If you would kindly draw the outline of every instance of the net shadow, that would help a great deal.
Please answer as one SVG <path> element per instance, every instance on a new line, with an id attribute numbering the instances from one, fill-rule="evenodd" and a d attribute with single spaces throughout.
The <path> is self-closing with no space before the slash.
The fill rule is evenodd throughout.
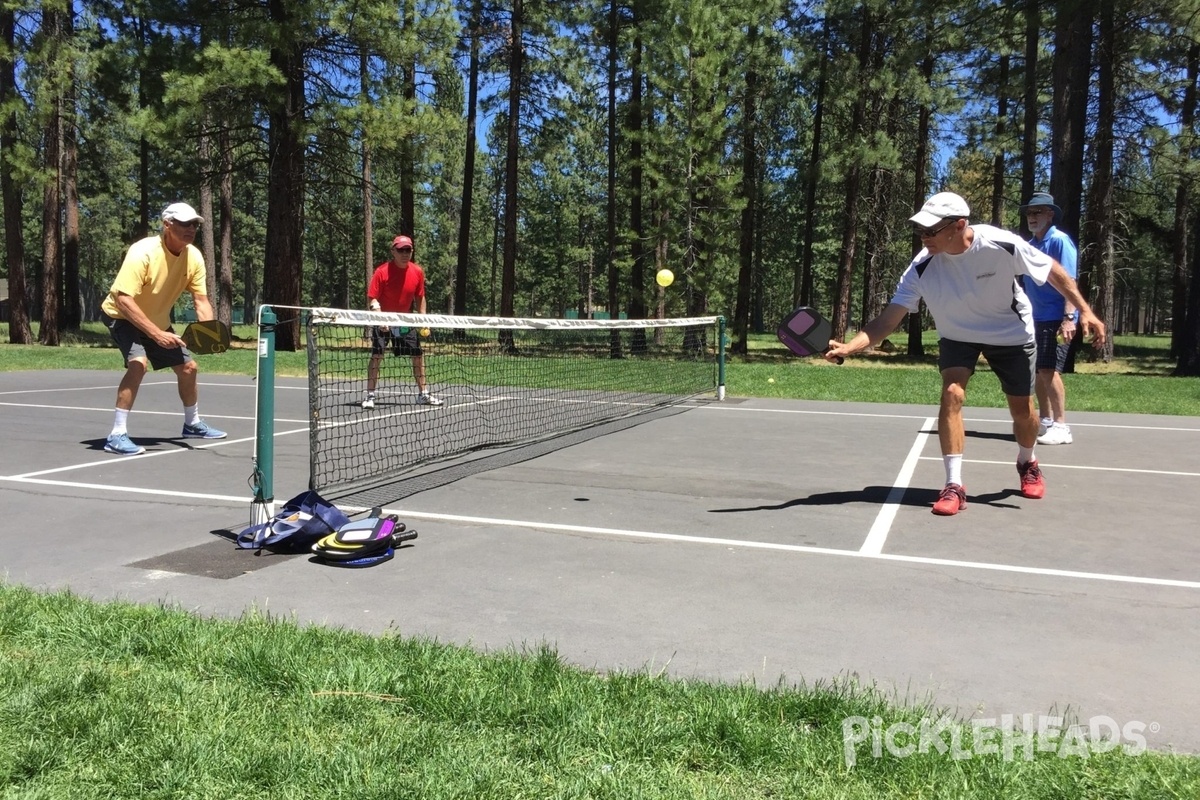
<path id="1" fill-rule="evenodd" d="M 375 507 L 393 504 L 418 493 L 442 487 L 471 476 L 520 463 L 607 435 L 639 426 L 647 422 L 673 417 L 710 401 L 698 400 L 690 403 L 664 407 L 531 443 L 499 450 L 489 450 L 487 454 L 463 458 L 454 463 L 442 465 L 435 469 L 409 474 L 370 486 L 353 488 L 329 495 L 331 501 L 343 506 Z"/>

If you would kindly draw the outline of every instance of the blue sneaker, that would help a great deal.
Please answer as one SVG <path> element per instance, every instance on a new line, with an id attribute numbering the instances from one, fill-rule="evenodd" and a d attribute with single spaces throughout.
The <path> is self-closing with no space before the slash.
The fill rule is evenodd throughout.
<path id="1" fill-rule="evenodd" d="M 211 439 L 221 439 L 226 438 L 227 433 L 214 428 L 201 419 L 193 425 L 184 425 L 182 431 L 182 438 Z"/>
<path id="2" fill-rule="evenodd" d="M 137 445 L 132 442 L 127 433 L 108 435 L 104 449 L 108 452 L 123 455 L 136 455 L 145 452 L 145 448 Z"/>

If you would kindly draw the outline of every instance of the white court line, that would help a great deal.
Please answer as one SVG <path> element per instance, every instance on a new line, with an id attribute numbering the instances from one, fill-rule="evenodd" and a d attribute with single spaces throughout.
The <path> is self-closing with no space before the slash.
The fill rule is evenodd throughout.
<path id="1" fill-rule="evenodd" d="M 697 405 L 698 410 L 728 413 L 760 413 L 837 416 L 864 417 L 890 419 L 925 419 L 925 416 L 917 415 L 790 409 L 747 408 L 742 406 L 723 406 L 719 404 Z M 1178 427 L 1087 423 L 1071 421 L 1071 427 L 1080 427 L 1135 430 L 1142 431 L 1180 432 L 1200 433 L 1200 427 Z M 1011 418 L 964 418 L 964 423 L 989 423 L 1011 425 Z"/>
<path id="2" fill-rule="evenodd" d="M 387 508 L 387 512 L 415 519 L 540 530 L 554 532 L 592 534 L 623 538 L 630 538 L 818 555 L 857 558 L 868 560 L 1058 577 L 1097 581 L 1192 589 L 1200 589 L 1200 581 L 1192 581 L 1010 565 L 915 556 L 864 553 L 860 551 L 742 540 L 531 521 L 444 514 Z M 0 481 L 5 481 L 71 488 L 86 488 L 110 491 L 244 503 L 250 501 L 248 497 L 156 490 L 29 478 L 7 478 L 0 475 Z M 357 513 L 368 509 L 346 505 L 342 509 L 348 513 Z"/>
<path id="3" fill-rule="evenodd" d="M 0 476 L 3 480 L 24 480 L 38 476 L 92 467 L 119 464 L 155 457 L 175 455 L 199 449 L 209 449 L 242 443 L 256 441 L 256 437 L 244 437 L 237 439 L 226 439 L 213 441 L 188 447 L 124 456 L 113 454 L 102 460 L 9 476 Z M 298 433 L 308 433 L 308 427 L 274 433 L 276 437 Z M 193 439 L 194 443 L 206 440 Z"/>
<path id="4" fill-rule="evenodd" d="M 925 419 L 924 423 L 898 474 L 890 491 L 859 551 L 864 555 L 880 555 L 891 527 L 900 507 L 900 503 L 910 483 L 921 454 L 928 440 L 934 431 L 937 417 L 930 417 Z"/>
<path id="5" fill-rule="evenodd" d="M 1049 467 L 1055 470 L 1064 469 L 1119 472 L 1143 474 L 1191 477 L 1200 477 L 1200 473 L 1192 472 L 1157 470 L 1128 468 L 1109 466 L 1094 466 L 1052 463 L 1039 458 L 1038 463 L 1044 467 Z M 963 463 L 997 465 L 1012 466 L 1015 461 L 975 460 L 964 459 Z M 922 456 L 920 460 L 941 461 L 941 457 L 928 457 Z"/>
<path id="6" fill-rule="evenodd" d="M 82 387 L 48 388 L 42 389 L 13 390 L 0 392 L 0 396 L 6 395 L 10 395 L 42 393 L 62 393 L 76 391 L 87 391 L 106 390 L 115 391 L 116 387 L 112 384 L 106 384 L 102 386 Z M 142 386 L 155 385 L 164 385 L 168 382 L 162 381 L 147 382 L 143 381 Z M 169 385 L 175 385 L 175 381 L 171 381 Z"/>
<path id="7" fill-rule="evenodd" d="M 24 394 L 61 393 L 69 392 L 107 390 L 116 391 L 116 386 L 110 383 L 101 386 L 79 387 L 46 388 L 18 390 L 0 391 L 0 396 Z M 256 385 L 252 382 L 248 384 L 221 382 L 210 382 L 201 380 L 198 385 L 202 387 L 216 387 L 255 388 Z M 138 387 L 159 386 L 177 386 L 177 380 L 171 379 L 169 380 L 143 380 Z"/>
<path id="8" fill-rule="evenodd" d="M 28 403 L 0 402 L 0 407 L 29 408 L 47 410 L 58 410 L 113 413 L 113 406 L 101 407 L 71 406 Z M 132 409 L 131 415 L 181 416 L 181 410 L 167 411 L 155 411 Z M 256 419 L 252 416 L 223 415 L 206 413 L 204 419 L 213 419 L 248 421 Z M 307 420 L 276 419 L 277 422 L 302 423 Z"/>
<path id="9" fill-rule="evenodd" d="M 960 568 L 1101 581 L 1194 589 L 1200 589 L 1200 581 L 1192 581 L 1010 565 L 926 557 L 885 554 L 829 548 L 774 543 L 573 525 L 431 513 L 389 508 L 386 512 L 413 518 L 439 521 L 526 528 L 567 533 L 586 533 L 618 537 L 680 542 L 684 543 L 779 551 Z"/>
<path id="10" fill-rule="evenodd" d="M 169 490 L 153 489 L 81 482 L 50 480 L 24 476 L 0 476 L 0 481 L 81 489 L 93 489 L 113 492 L 139 494 L 203 500 L 211 500 L 235 503 L 248 503 L 252 501 L 251 496 L 241 497 L 225 495 Z M 32 476 L 45 473 L 31 473 Z"/>

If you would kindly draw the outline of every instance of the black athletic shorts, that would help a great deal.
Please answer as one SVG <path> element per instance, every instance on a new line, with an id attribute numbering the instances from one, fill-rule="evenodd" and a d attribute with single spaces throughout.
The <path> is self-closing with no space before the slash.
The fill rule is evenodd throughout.
<path id="1" fill-rule="evenodd" d="M 939 370 L 955 367 L 966 367 L 974 374 L 978 358 L 982 354 L 997 377 L 1005 394 L 1020 397 L 1033 395 L 1035 380 L 1036 345 L 1032 341 L 1024 345 L 1014 346 L 1001 346 L 961 342 L 942 338 L 939 342 Z"/>

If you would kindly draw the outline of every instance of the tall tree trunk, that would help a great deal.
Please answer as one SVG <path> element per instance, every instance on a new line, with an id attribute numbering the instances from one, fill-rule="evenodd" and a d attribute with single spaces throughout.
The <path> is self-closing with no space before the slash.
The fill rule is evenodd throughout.
<path id="1" fill-rule="evenodd" d="M 1094 6 L 1089 0 L 1066 0 L 1056 6 L 1055 50 L 1053 60 L 1053 108 L 1052 155 L 1050 191 L 1063 212 L 1060 228 L 1079 241 L 1083 183 L 1083 172 L 1089 84 Z"/>
<path id="2" fill-rule="evenodd" d="M 647 277 L 646 273 L 647 255 L 643 213 L 644 181 L 642 133 L 643 127 L 643 75 L 642 60 L 644 45 L 639 29 L 644 13 L 641 0 L 635 0 L 633 7 L 634 18 L 632 25 L 634 36 L 630 69 L 631 86 L 627 118 L 630 146 L 630 224 L 632 236 L 631 249 L 632 264 L 630 298 L 630 318 L 637 319 L 647 318 L 649 311 L 646 300 Z M 644 332 L 640 329 L 634 335 L 635 353 L 645 350 Z"/>
<path id="3" fill-rule="evenodd" d="M 415 164 L 416 158 L 413 145 L 415 137 L 410 135 L 403 138 L 400 144 L 399 171 L 400 202 L 401 212 L 400 228 L 397 233 L 408 235 L 417 241 L 415 213 L 416 170 Z M 415 56 L 403 67 L 403 94 L 405 101 L 406 113 L 415 116 L 416 110 L 416 64 Z M 415 3 L 411 0 L 402 0 L 402 26 L 406 38 L 414 37 L 415 17 Z"/>
<path id="4" fill-rule="evenodd" d="M 895 194 L 895 171 L 876 163 L 871 170 L 868 195 L 870 199 L 868 225 L 873 234 L 866 239 L 860 324 L 878 315 L 886 307 L 889 287 L 883 286 L 883 275 L 890 253 L 889 243 L 893 240 L 891 218 L 896 199 Z M 891 99 L 878 112 L 886 121 L 886 135 L 891 140 L 896 140 L 902 112 L 898 99 Z"/>
<path id="5" fill-rule="evenodd" d="M 1055 49 L 1053 60 L 1053 112 L 1051 138 L 1052 142 L 1050 192 L 1064 212 L 1057 226 L 1078 242 L 1082 241 L 1080 224 L 1083 186 L 1083 173 L 1094 4 L 1085 0 L 1066 0 L 1056 6 Z M 1090 294 L 1089 260 L 1084 253 L 1080 260 L 1077 278 L 1078 285 L 1085 298 Z M 1074 372 L 1075 359 L 1081 339 L 1074 337 L 1064 372 Z"/>
<path id="6" fill-rule="evenodd" d="M 220 254 L 218 270 L 219 274 L 217 301 L 217 318 L 228 325 L 232 323 L 233 295 L 233 257 L 232 236 L 234 207 L 233 184 L 234 157 L 229 128 L 227 122 L 223 120 L 219 122 L 218 141 L 220 164 L 219 200 L 220 204 Z M 243 314 L 244 322 L 250 322 L 252 318 Z M 245 288 L 248 293 L 250 288 L 248 284 Z"/>
<path id="7" fill-rule="evenodd" d="M 134 238 L 140 239 L 149 235 L 151 214 L 149 203 L 150 169 L 150 143 L 144 134 L 139 137 L 138 154 L 138 166 L 139 200 L 138 217 L 133 230 Z M 150 91 L 148 83 L 148 66 L 149 56 L 148 25 L 145 19 L 139 15 L 134 21 L 138 38 L 138 107 L 144 114 L 150 105 Z"/>
<path id="8" fill-rule="evenodd" d="M 467 301 L 470 260 L 470 240 L 473 206 L 473 193 L 475 181 L 475 160 L 477 149 L 477 123 L 480 61 L 480 38 L 482 34 L 482 0 L 473 0 L 468 31 L 470 38 L 470 53 L 469 57 L 466 141 L 464 157 L 462 197 L 459 226 L 456 266 L 450 313 L 460 315 L 467 314 Z"/>
<path id="9" fill-rule="evenodd" d="M 517 250 L 518 176 L 520 140 L 519 135 L 524 53 L 523 40 L 523 0 L 513 0 L 510 25 L 508 90 L 508 110 L 506 124 L 505 183 L 504 191 L 502 271 L 500 316 L 514 316 L 515 276 Z M 499 338 L 504 349 L 513 349 L 512 333 L 502 331 Z"/>
<path id="10" fill-rule="evenodd" d="M 1195 247 L 1191 259 L 1190 290 L 1187 272 L 1188 251 L 1186 245 L 1188 237 L 1191 181 L 1189 165 L 1193 157 L 1196 138 L 1195 117 L 1197 102 L 1197 82 L 1200 77 L 1200 44 L 1193 43 L 1189 48 L 1187 58 L 1187 84 L 1184 95 L 1180 139 L 1180 180 L 1176 195 L 1175 232 L 1173 247 L 1172 348 L 1177 358 L 1174 376 L 1200 376 L 1200 247 Z"/>
<path id="11" fill-rule="evenodd" d="M 1171 357 L 1178 359 L 1184 354 L 1184 339 L 1188 336 L 1185 324 L 1188 302 L 1188 246 L 1192 179 L 1190 165 L 1195 144 L 1195 116 L 1197 101 L 1197 81 L 1200 74 L 1200 44 L 1192 43 L 1188 49 L 1186 69 L 1187 79 L 1181 111 L 1181 128 L 1179 138 L 1179 178 L 1176 191 L 1174 227 L 1172 241 L 1172 295 L 1171 302 L 1173 322 L 1171 340 Z"/>
<path id="12" fill-rule="evenodd" d="M 356 307 L 361 303 L 366 303 L 366 294 L 374 269 L 373 245 L 374 241 L 372 155 L 366 115 L 371 104 L 370 91 L 369 53 L 364 45 L 359 52 L 360 86 L 359 96 L 364 116 L 361 125 L 361 168 L 360 185 L 362 205 L 364 253 L 364 296 L 354 303 Z"/>
<path id="13" fill-rule="evenodd" d="M 61 198 L 63 126 L 63 98 L 56 66 L 62 55 L 62 16 L 60 12 L 43 7 L 42 31 L 49 51 L 50 75 L 47 85 L 51 98 L 50 112 L 43 131 L 43 166 L 46 174 L 43 187 L 42 227 L 43 239 L 42 307 L 39 341 L 42 345 L 56 346 L 60 345 L 59 318 L 61 287 Z"/>
<path id="14" fill-rule="evenodd" d="M 927 169 L 930 158 L 930 125 L 932 117 L 932 107 L 926 102 L 919 108 L 912 204 L 914 212 L 920 209 L 927 197 L 928 187 Z M 922 313 L 909 313 L 907 327 L 907 355 L 913 358 L 924 357 L 924 349 Z M 926 54 L 921 67 L 922 78 L 927 86 L 932 89 L 936 60 L 932 46 L 932 30 L 926 25 Z M 914 231 L 911 235 L 911 255 L 914 259 L 923 247 L 920 238 Z"/>
<path id="15" fill-rule="evenodd" d="M 1113 180 L 1114 132 L 1116 103 L 1114 75 L 1116 52 L 1113 0 L 1100 0 L 1098 56 L 1099 67 L 1097 92 L 1098 108 L 1094 141 L 1093 180 L 1089 201 L 1088 230 L 1088 246 L 1084 248 L 1083 262 L 1089 265 L 1093 280 L 1092 305 L 1095 312 L 1110 329 L 1114 327 L 1115 318 L 1114 297 L 1115 224 L 1113 208 Z M 1112 360 L 1112 338 L 1107 337 L 1098 354 L 1106 364 Z"/>
<path id="16" fill-rule="evenodd" d="M 852 140 L 849 166 L 846 173 L 842 225 L 842 237 L 832 319 L 833 339 L 843 340 L 847 331 L 850 313 L 854 263 L 859 220 L 859 198 L 861 190 L 866 104 L 865 92 L 861 91 L 855 95 L 850 129 Z M 861 10 L 863 17 L 857 59 L 859 78 L 865 86 L 868 76 L 874 30 L 873 12 L 864 6 Z"/>
<path id="17" fill-rule="evenodd" d="M 617 262 L 616 186 L 617 170 L 617 81 L 619 26 L 618 0 L 609 0 L 607 42 L 607 121 L 606 229 L 605 233 L 607 253 L 606 275 L 607 281 L 607 307 L 611 319 L 618 319 L 620 312 L 620 280 Z M 614 329 L 610 334 L 610 358 L 619 358 L 623 356 L 619 332 Z"/>
<path id="18" fill-rule="evenodd" d="M 803 241 L 799 268 L 794 275 L 792 299 L 792 306 L 810 305 L 814 302 L 812 268 L 817 193 L 821 173 L 820 169 L 822 158 L 822 127 L 830 57 L 829 46 L 830 28 L 828 7 L 823 15 L 819 74 L 814 103 L 811 147 L 805 182 L 806 197 L 805 204 Z"/>
<path id="19" fill-rule="evenodd" d="M 734 316 L 732 353 L 745 355 L 748 351 L 750 300 L 753 281 L 753 265 L 757 211 L 757 144 L 756 139 L 759 77 L 752 60 L 746 71 L 744 111 L 742 118 L 742 199 L 745 204 L 742 210 L 739 243 L 739 268 Z M 748 32 L 747 43 L 753 60 L 758 37 L 758 27 L 752 24 Z"/>
<path id="20" fill-rule="evenodd" d="M 17 114 L 20 103 L 16 90 L 15 11 L 11 5 L 0 5 L 0 108 L 8 109 L 0 120 L 0 195 L 3 201 L 5 259 L 7 268 L 10 310 L 9 329 L 9 342 L 15 344 L 30 344 L 34 340 L 30 323 L 25 263 L 25 246 L 23 228 L 23 200 L 21 187 L 14 176 L 15 165 L 12 161 L 13 151 L 17 140 L 18 124 Z"/>
<path id="21" fill-rule="evenodd" d="M 305 155 L 303 134 L 305 94 L 304 52 L 294 33 L 279 37 L 285 43 L 270 49 L 270 62 L 284 76 L 285 84 L 269 112 L 269 154 L 268 199 L 263 297 L 265 303 L 299 307 L 301 301 Z M 302 346 L 298 315 L 284 312 L 276 332 L 276 349 L 283 351 L 295 351 Z M 287 0 L 269 0 L 270 17 L 281 33 L 290 32 L 294 25 Z"/>
<path id="22" fill-rule="evenodd" d="M 73 58 L 67 56 L 63 62 L 62 119 L 63 152 L 62 156 L 63 250 L 64 290 L 62 311 L 60 315 L 60 330 L 79 331 L 82 319 L 80 273 L 78 170 L 78 122 L 76 77 Z M 62 15 L 63 39 L 68 42 L 74 38 L 74 11 L 69 3 Z"/>
<path id="23" fill-rule="evenodd" d="M 1025 202 L 1035 190 L 1038 131 L 1039 90 L 1037 73 L 1038 67 L 1040 20 L 1039 0 L 1025 0 L 1025 59 L 1023 81 L 1023 118 L 1020 202 Z M 1022 232 L 1028 237 L 1029 233 L 1023 216 L 1020 223 Z"/>
<path id="24" fill-rule="evenodd" d="M 1005 170 L 1005 147 L 1004 140 L 1007 128 L 1008 100 L 1007 86 L 1009 78 L 1010 57 L 1005 54 L 1000 56 L 999 77 L 999 87 L 997 101 L 997 115 L 995 129 L 996 152 L 993 159 L 991 211 L 991 223 L 999 228 L 1003 226 Z"/>
<path id="25" fill-rule="evenodd" d="M 199 187 L 199 212 L 205 221 L 200 230 L 200 247 L 206 267 L 206 289 L 207 295 L 214 306 L 219 302 L 216 254 L 216 234 L 213 223 L 214 219 L 214 197 L 212 180 L 215 173 L 213 164 L 212 125 L 212 115 L 206 112 L 204 116 L 198 142 L 198 157 L 201 165 Z"/>

